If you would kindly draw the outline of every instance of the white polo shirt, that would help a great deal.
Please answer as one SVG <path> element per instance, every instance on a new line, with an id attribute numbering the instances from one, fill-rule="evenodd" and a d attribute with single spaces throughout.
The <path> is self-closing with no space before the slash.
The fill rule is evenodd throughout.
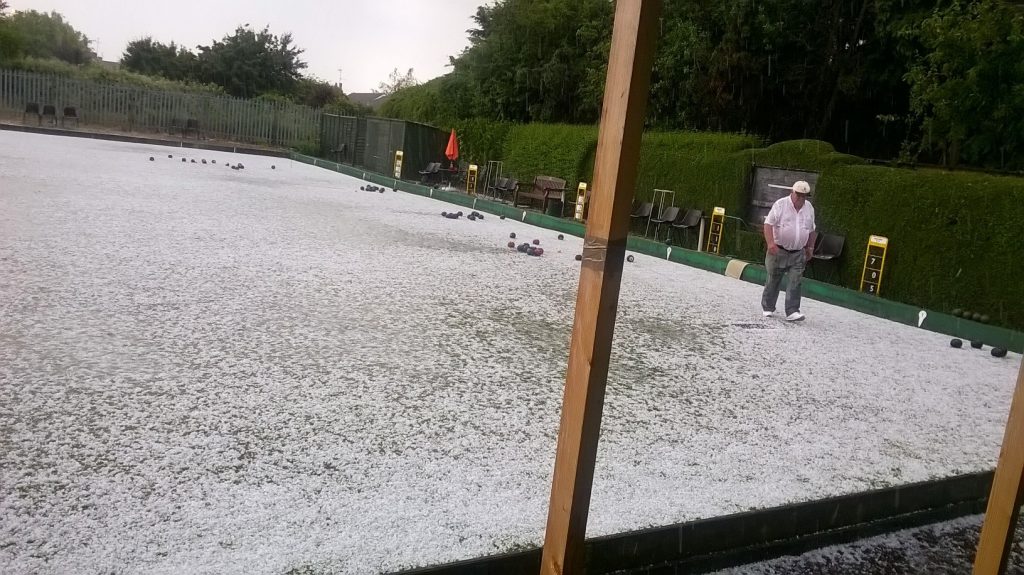
<path id="1" fill-rule="evenodd" d="M 769 213 L 765 218 L 765 225 L 772 226 L 776 244 L 787 250 L 798 250 L 806 246 L 810 233 L 815 231 L 814 209 L 810 202 L 805 200 L 803 207 L 798 211 L 794 206 L 791 198 L 788 194 L 774 203 Z"/>

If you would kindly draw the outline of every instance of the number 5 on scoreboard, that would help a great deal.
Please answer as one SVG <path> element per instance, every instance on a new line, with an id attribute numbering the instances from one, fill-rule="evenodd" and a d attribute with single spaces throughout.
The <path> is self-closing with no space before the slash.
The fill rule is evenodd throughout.
<path id="1" fill-rule="evenodd" d="M 882 279 L 886 257 L 888 242 L 888 238 L 881 236 L 870 235 L 869 238 L 860 285 L 860 291 L 866 293 L 873 295 L 878 295 Z"/>

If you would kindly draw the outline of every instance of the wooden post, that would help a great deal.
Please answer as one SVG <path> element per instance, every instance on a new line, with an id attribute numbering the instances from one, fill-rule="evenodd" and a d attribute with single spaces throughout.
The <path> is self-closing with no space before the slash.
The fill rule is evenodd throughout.
<path id="1" fill-rule="evenodd" d="M 654 51 L 662 2 L 658 0 L 620 0 L 615 3 L 615 16 L 595 165 L 595 171 L 570 350 L 541 568 L 541 573 L 547 575 L 568 575 L 583 574 L 585 566 L 584 544 L 612 339 L 624 258 Z"/>
<path id="2" fill-rule="evenodd" d="M 1020 369 L 1008 419 L 1001 451 L 990 494 L 974 566 L 974 575 L 1001 575 L 1005 571 L 1020 508 L 1024 501 L 1024 363 Z"/>

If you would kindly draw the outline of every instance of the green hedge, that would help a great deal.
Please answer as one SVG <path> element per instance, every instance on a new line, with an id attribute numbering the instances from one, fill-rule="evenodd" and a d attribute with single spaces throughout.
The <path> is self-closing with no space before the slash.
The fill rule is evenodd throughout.
<path id="1" fill-rule="evenodd" d="M 886 298 L 946 312 L 959 308 L 990 315 L 997 323 L 1024 329 L 1024 308 L 1021 304 L 1021 288 L 1024 284 L 1024 265 L 1019 257 L 1024 238 L 1024 178 L 934 170 L 912 170 L 863 165 L 835 166 L 823 171 L 814 201 L 821 229 L 842 232 L 847 238 L 847 250 L 842 260 L 843 284 L 857 288 L 869 234 L 883 235 L 891 239 L 880 294 Z"/>
<path id="2" fill-rule="evenodd" d="M 699 208 L 709 213 L 716 206 L 725 207 L 727 214 L 738 215 L 745 204 L 745 196 L 736 192 L 745 189 L 750 171 L 749 160 L 743 155 L 742 151 L 761 145 L 761 140 L 753 136 L 683 132 L 646 133 L 642 139 L 636 198 L 648 202 L 654 197 L 654 188 L 676 191 L 675 204 L 684 208 Z"/>
<path id="3" fill-rule="evenodd" d="M 451 126 L 456 132 L 459 143 L 461 159 L 484 167 L 489 160 L 502 160 L 506 140 L 513 124 L 482 119 L 458 120 Z"/>
<path id="4" fill-rule="evenodd" d="M 549 124 L 514 125 L 509 131 L 504 147 L 503 159 L 505 173 L 516 176 L 521 182 L 530 182 L 534 176 L 541 175 L 558 177 L 567 180 L 571 186 L 580 181 L 585 181 L 588 170 L 592 173 L 593 156 L 597 141 L 597 126 Z"/>
<path id="5" fill-rule="evenodd" d="M 1024 240 L 1024 178 L 923 169 L 914 170 L 870 165 L 860 158 L 838 153 L 827 143 L 811 140 L 788 141 L 763 148 L 759 138 L 744 135 L 652 132 L 643 136 L 636 198 L 650 200 L 655 188 L 675 190 L 675 205 L 710 212 L 714 206 L 723 206 L 729 215 L 745 218 L 749 208 L 749 190 L 753 164 L 820 172 L 818 185 L 813 198 L 820 230 L 847 236 L 846 247 L 839 262 L 840 284 L 857 289 L 868 235 L 875 234 L 890 237 L 890 249 L 881 291 L 882 297 L 947 313 L 957 307 L 989 315 L 995 323 L 1018 329 L 1024 328 L 1024 307 L 1020 302 L 1020 286 L 1024 285 L 1024 267 L 1017 256 Z M 597 127 L 531 124 L 509 128 L 504 143 L 505 171 L 526 181 L 538 174 L 559 176 L 574 182 L 592 180 Z M 722 253 L 756 262 L 762 261 L 763 241 L 759 230 L 731 221 L 727 224 Z"/>

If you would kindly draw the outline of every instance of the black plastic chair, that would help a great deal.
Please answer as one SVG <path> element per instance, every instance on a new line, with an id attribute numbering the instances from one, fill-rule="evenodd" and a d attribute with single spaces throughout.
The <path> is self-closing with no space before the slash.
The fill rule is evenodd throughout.
<path id="1" fill-rule="evenodd" d="M 518 178 L 508 178 L 505 186 L 497 189 L 501 196 L 500 200 L 507 201 L 514 195 L 519 186 Z"/>
<path id="2" fill-rule="evenodd" d="M 646 237 L 650 223 L 654 223 L 656 225 L 654 237 L 657 241 L 661 224 L 670 224 L 676 220 L 679 216 L 680 208 L 673 206 L 667 206 L 669 207 L 664 207 L 658 217 L 653 217 L 649 219 L 645 233 Z M 672 230 L 670 228 L 667 237 L 666 235 L 666 240 L 668 240 Z"/>
<path id="3" fill-rule="evenodd" d="M 688 240 L 689 230 L 698 228 L 703 217 L 703 211 L 698 209 L 688 209 L 683 215 L 671 224 L 670 231 L 682 230 L 684 234 L 684 247 Z"/>
<path id="4" fill-rule="evenodd" d="M 823 233 L 818 235 L 814 251 L 811 260 L 811 264 L 816 261 L 825 262 L 831 262 L 836 260 L 842 255 L 845 243 L 845 236 L 834 234 Z M 837 262 L 833 269 L 837 276 L 839 273 L 839 266 Z M 832 276 L 831 272 L 826 280 L 827 282 Z"/>
<path id="5" fill-rule="evenodd" d="M 186 138 L 189 132 L 194 132 L 196 139 L 200 139 L 200 130 L 199 121 L 195 119 L 187 119 L 183 134 Z"/>
<path id="6" fill-rule="evenodd" d="M 37 125 L 41 125 L 41 116 L 40 105 L 37 103 L 27 103 L 25 109 L 23 113 L 22 123 L 24 124 L 27 116 L 32 115 L 36 117 L 37 121 Z"/>
<path id="7" fill-rule="evenodd" d="M 630 216 L 631 228 L 634 224 L 632 223 L 643 219 L 647 219 L 649 220 L 653 212 L 654 206 L 653 202 L 645 202 L 638 204 Z"/>
<path id="8" fill-rule="evenodd" d="M 485 192 L 488 195 L 492 197 L 497 198 L 499 191 L 504 189 L 507 185 L 510 178 L 502 176 L 498 178 L 493 184 L 488 186 Z"/>
<path id="9" fill-rule="evenodd" d="M 61 118 L 61 124 L 63 128 L 68 120 L 74 120 L 76 128 L 79 122 L 79 118 L 75 107 L 65 107 L 63 110 L 63 114 Z"/>
<path id="10" fill-rule="evenodd" d="M 44 105 L 42 111 L 41 117 L 41 121 L 44 120 L 49 124 L 56 126 L 57 124 L 57 120 L 56 107 L 53 105 Z"/>
<path id="11" fill-rule="evenodd" d="M 440 170 L 441 162 L 431 162 L 423 169 L 418 172 L 421 177 L 421 183 L 428 183 L 430 179 L 438 175 Z"/>

